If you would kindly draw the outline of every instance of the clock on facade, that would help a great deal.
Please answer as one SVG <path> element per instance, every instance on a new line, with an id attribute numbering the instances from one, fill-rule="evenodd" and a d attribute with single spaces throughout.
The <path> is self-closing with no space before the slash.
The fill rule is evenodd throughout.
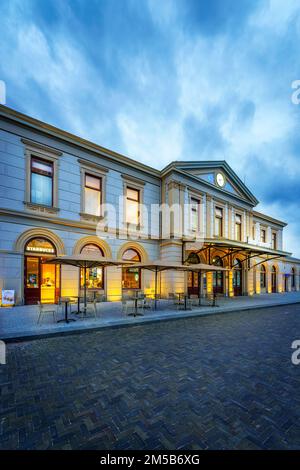
<path id="1" fill-rule="evenodd" d="M 218 185 L 218 186 L 223 187 L 224 187 L 225 183 L 225 178 L 223 174 L 221 173 L 217 173 L 216 177 L 216 181 Z"/>

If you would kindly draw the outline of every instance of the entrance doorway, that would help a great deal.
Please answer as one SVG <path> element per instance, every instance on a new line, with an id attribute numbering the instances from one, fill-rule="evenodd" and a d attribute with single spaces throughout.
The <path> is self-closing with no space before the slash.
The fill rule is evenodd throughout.
<path id="1" fill-rule="evenodd" d="M 234 296 L 240 296 L 243 294 L 242 285 L 242 263 L 239 259 L 235 259 L 233 267 L 233 286 Z"/>
<path id="2" fill-rule="evenodd" d="M 214 271 L 213 274 L 213 292 L 217 294 L 223 294 L 224 292 L 224 275 L 223 271 Z M 213 265 L 223 267 L 223 263 L 222 259 L 218 256 L 216 256 L 213 260 Z"/>
<path id="3" fill-rule="evenodd" d="M 277 273 L 276 268 L 277 267 L 273 266 L 271 272 L 271 285 L 272 293 L 276 293 L 277 289 Z"/>
<path id="4" fill-rule="evenodd" d="M 28 242 L 25 248 L 24 271 L 24 294 L 25 304 L 30 305 L 35 304 L 39 301 L 43 303 L 57 303 L 60 293 L 60 266 L 58 265 L 46 264 L 47 258 L 54 256 L 56 252 L 55 248 L 50 241 L 42 238 L 35 238 Z"/>
<path id="5" fill-rule="evenodd" d="M 188 295 L 199 295 L 199 273 L 197 272 L 188 271 Z"/>

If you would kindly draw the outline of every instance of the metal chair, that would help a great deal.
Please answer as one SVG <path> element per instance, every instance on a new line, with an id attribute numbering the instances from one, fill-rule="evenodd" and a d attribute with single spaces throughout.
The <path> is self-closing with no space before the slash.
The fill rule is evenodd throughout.
<path id="1" fill-rule="evenodd" d="M 39 313 L 37 321 L 38 325 L 39 324 L 42 317 L 43 316 L 46 314 L 52 313 L 54 322 L 56 322 L 56 319 L 57 307 L 55 307 L 51 305 L 43 304 L 39 301 L 38 300 L 38 305 Z"/>

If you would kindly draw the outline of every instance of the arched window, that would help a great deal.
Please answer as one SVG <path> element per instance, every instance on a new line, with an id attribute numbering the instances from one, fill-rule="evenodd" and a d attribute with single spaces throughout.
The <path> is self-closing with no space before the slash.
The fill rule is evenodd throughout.
<path id="1" fill-rule="evenodd" d="M 295 268 L 292 268 L 291 273 L 291 287 L 294 289 L 296 286 L 296 273 Z"/>
<path id="2" fill-rule="evenodd" d="M 86 285 L 87 289 L 104 289 L 104 267 L 95 267 L 87 269 L 86 274 Z M 101 257 L 105 257 L 103 251 L 98 245 L 92 244 L 86 244 L 81 250 L 81 254 L 85 254 L 90 255 L 90 254 Z M 84 276 L 84 269 L 81 269 L 80 276 L 80 285 L 83 289 L 85 283 Z"/>
<path id="3" fill-rule="evenodd" d="M 262 263 L 260 273 L 260 285 L 261 289 L 265 289 L 266 287 L 266 268 Z"/>
<path id="4" fill-rule="evenodd" d="M 127 268 L 122 268 L 122 289 L 141 289 L 141 277 L 140 268 L 129 267 Z M 141 260 L 140 254 L 134 249 L 129 248 L 123 253 L 122 260 L 134 262 L 140 262 Z"/>

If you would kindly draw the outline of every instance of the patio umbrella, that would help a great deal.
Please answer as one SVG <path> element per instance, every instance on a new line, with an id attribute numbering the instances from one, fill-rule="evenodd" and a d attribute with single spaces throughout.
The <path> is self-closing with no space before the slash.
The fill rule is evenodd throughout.
<path id="1" fill-rule="evenodd" d="M 131 265 L 134 267 L 151 271 L 155 273 L 155 296 L 154 307 L 156 311 L 157 305 L 157 278 L 158 272 L 169 270 L 188 271 L 199 271 L 197 272 L 206 271 L 204 272 L 226 270 L 226 268 L 222 268 L 211 265 L 203 264 L 187 265 L 178 263 L 174 263 L 166 261 L 157 260 L 155 261 L 151 261 L 147 263 L 135 263 Z M 201 284 L 199 287 L 199 293 L 200 295 Z"/>
<path id="2" fill-rule="evenodd" d="M 134 267 L 151 271 L 155 273 L 155 294 L 154 305 L 155 311 L 157 308 L 157 283 L 158 273 L 163 271 L 170 270 L 187 271 L 189 270 L 189 266 L 178 263 L 166 262 L 168 261 L 155 260 L 157 261 L 153 261 L 146 263 L 135 263 L 131 265 L 134 266 Z"/>
<path id="3" fill-rule="evenodd" d="M 46 260 L 47 264 L 51 264 L 70 265 L 80 268 L 84 269 L 84 309 L 86 312 L 87 304 L 86 277 L 86 273 L 87 269 L 96 267 L 119 266 L 131 264 L 129 261 L 115 260 L 108 258 L 96 256 L 92 254 L 82 254 L 72 255 L 71 256 L 63 255 L 59 256 Z"/>

